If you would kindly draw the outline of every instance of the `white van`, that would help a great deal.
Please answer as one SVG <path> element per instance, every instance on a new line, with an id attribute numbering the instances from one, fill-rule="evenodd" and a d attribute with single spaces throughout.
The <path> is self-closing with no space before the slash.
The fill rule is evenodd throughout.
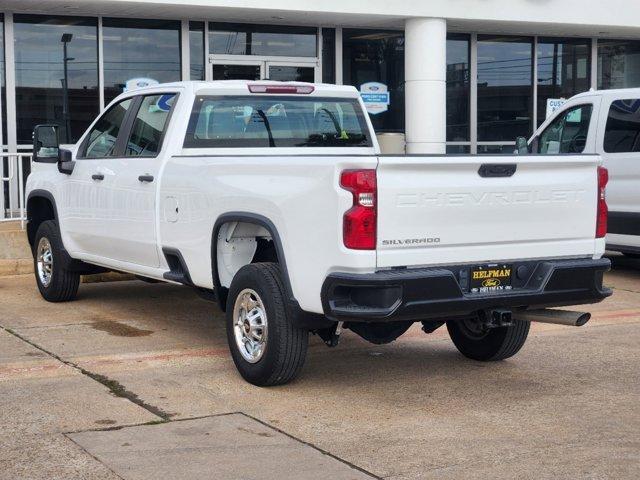
<path id="1" fill-rule="evenodd" d="M 640 88 L 611 90 L 591 91 L 579 94 L 569 99 L 557 113 L 546 120 L 537 130 L 529 142 L 529 148 L 532 153 L 553 154 L 595 153 L 601 156 L 609 173 L 609 182 L 607 188 L 607 203 L 609 207 L 608 232 L 606 239 L 607 250 L 622 252 L 627 255 L 640 257 Z"/>

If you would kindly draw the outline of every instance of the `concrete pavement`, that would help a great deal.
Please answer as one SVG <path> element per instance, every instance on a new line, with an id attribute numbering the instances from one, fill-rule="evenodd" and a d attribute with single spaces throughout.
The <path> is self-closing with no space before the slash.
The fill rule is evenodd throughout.
<path id="1" fill-rule="evenodd" d="M 313 336 L 305 369 L 298 381 L 284 387 L 261 389 L 242 382 L 228 354 L 221 312 L 186 288 L 135 281 L 82 285 L 77 302 L 51 305 L 41 300 L 31 276 L 2 277 L 0 285 L 0 478 L 150 478 L 162 464 L 169 478 L 201 478 L 206 471 L 213 478 L 386 478 L 395 480 L 425 478 L 636 478 L 640 477 L 640 263 L 616 257 L 616 269 L 605 281 L 616 289 L 613 298 L 591 308 L 595 318 L 583 328 L 534 324 L 527 344 L 517 356 L 505 362 L 482 364 L 466 360 L 457 353 L 443 328 L 428 336 L 415 327 L 393 344 L 374 347 L 348 332 L 338 348 L 329 349 Z"/>

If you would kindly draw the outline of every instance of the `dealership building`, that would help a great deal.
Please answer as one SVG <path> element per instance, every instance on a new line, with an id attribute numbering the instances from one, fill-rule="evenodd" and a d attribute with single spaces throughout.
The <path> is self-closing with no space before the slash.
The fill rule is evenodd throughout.
<path id="1" fill-rule="evenodd" d="M 604 89 L 640 86 L 640 2 L 633 0 L 586 1 L 582 0 L 337 0 L 233 0 L 3 0 L 0 4 L 1 141 L 5 153 L 29 151 L 33 126 L 44 122 L 61 124 L 62 142 L 75 142 L 95 116 L 122 91 L 144 84 L 182 80 L 258 79 L 293 80 L 354 85 L 362 93 L 377 133 L 405 133 L 409 153 L 498 153 L 511 150 L 516 136 L 529 136 L 544 120 L 553 103 L 591 88 Z"/>

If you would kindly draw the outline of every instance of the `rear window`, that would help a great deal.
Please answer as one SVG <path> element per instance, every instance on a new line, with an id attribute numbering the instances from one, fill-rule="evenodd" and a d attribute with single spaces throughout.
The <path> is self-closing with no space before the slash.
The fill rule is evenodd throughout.
<path id="1" fill-rule="evenodd" d="M 195 100 L 184 144 L 184 148 L 310 147 L 368 147 L 372 145 L 363 113 L 357 100 L 328 98 L 320 98 L 281 96 L 254 96 L 233 97 L 199 96 Z"/>
<path id="2" fill-rule="evenodd" d="M 604 142 L 604 151 L 608 153 L 640 152 L 640 99 L 628 99 L 626 100 L 617 100 L 612 103 L 609 112 L 605 131 Z"/>

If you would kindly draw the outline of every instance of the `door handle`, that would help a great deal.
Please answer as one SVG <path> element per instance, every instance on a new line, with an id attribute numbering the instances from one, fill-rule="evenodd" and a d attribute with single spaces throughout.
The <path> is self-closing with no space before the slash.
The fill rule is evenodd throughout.
<path id="1" fill-rule="evenodd" d="M 516 172 L 517 168 L 517 164 L 482 164 L 478 171 L 479 175 L 484 178 L 509 177 L 513 176 Z"/>
<path id="2" fill-rule="evenodd" d="M 146 174 L 147 175 L 140 175 L 138 178 L 139 181 L 145 183 L 149 183 L 154 181 L 154 176 Z"/>
<path id="3" fill-rule="evenodd" d="M 102 174 L 94 174 L 91 176 L 92 180 L 96 181 L 100 181 L 104 180 L 104 175 Z"/>

